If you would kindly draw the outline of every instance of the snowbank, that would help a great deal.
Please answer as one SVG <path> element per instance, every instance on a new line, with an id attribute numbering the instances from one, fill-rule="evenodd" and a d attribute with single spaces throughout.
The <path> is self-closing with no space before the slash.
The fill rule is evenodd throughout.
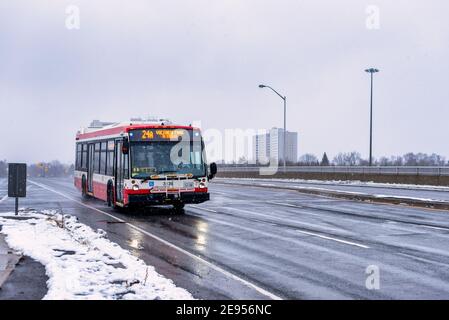
<path id="1" fill-rule="evenodd" d="M 235 181 L 242 180 L 240 181 L 263 182 L 275 182 L 284 183 L 305 184 L 322 185 L 345 186 L 368 187 L 379 188 L 400 189 L 415 190 L 438 191 L 449 191 L 449 187 L 447 186 L 418 185 L 410 184 L 379 183 L 375 182 L 367 182 L 356 180 L 314 180 L 296 179 L 292 179 L 284 178 L 286 179 L 274 178 L 225 178 L 217 177 L 216 180 L 219 181 L 225 181 L 230 180 Z"/>
<path id="2" fill-rule="evenodd" d="M 172 281 L 157 273 L 153 267 L 147 265 L 141 260 L 135 257 L 131 253 L 105 238 L 106 233 L 100 229 L 95 231 L 86 225 L 78 222 L 76 217 L 68 215 L 61 215 L 54 211 L 29 211 L 20 213 L 20 220 L 11 217 L 13 213 L 0 213 L 0 224 L 3 228 L 0 232 L 6 235 L 6 241 L 10 247 L 42 263 L 46 268 L 48 292 L 44 299 L 193 299 L 190 293 L 184 289 L 176 287 Z"/>

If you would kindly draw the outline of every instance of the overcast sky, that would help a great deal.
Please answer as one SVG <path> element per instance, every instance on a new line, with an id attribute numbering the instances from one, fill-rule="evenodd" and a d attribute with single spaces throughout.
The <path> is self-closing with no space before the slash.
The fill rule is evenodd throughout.
<path id="1" fill-rule="evenodd" d="M 367 157 L 369 136 L 369 77 L 363 70 L 374 65 L 382 71 L 374 76 L 374 156 L 401 154 L 408 152 L 435 152 L 449 157 L 448 141 L 449 99 L 449 44 L 448 1 L 399 0 L 373 1 L 349 0 L 344 1 L 184 0 L 139 1 L 89 0 L 84 1 L 2 0 L 0 4 L 0 131 L 2 137 L 0 158 L 12 161 L 34 161 L 59 159 L 65 162 L 73 162 L 74 138 L 77 129 L 95 119 L 118 121 L 141 115 L 162 116 L 184 124 L 201 120 L 203 129 L 282 127 L 282 100 L 268 90 L 258 89 L 258 83 L 269 84 L 288 97 L 288 130 L 299 131 L 299 154 L 314 153 L 320 157 L 325 150 L 332 158 L 337 152 L 357 150 Z M 68 29 L 66 8 L 74 4 L 80 9 L 80 29 Z M 379 10 L 379 28 L 376 28 L 375 14 L 366 8 L 374 4 Z"/>

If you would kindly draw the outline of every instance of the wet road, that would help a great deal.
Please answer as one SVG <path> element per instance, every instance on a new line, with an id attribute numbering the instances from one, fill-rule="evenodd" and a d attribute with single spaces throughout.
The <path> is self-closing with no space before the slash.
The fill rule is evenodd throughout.
<path id="1" fill-rule="evenodd" d="M 420 298 L 449 299 L 449 213 L 444 211 L 410 208 L 402 206 L 364 203 L 302 194 L 298 192 L 245 186 L 211 184 L 211 201 L 195 206 L 187 206 L 184 215 L 174 215 L 168 208 L 163 208 L 127 213 L 116 212 L 95 199 L 83 200 L 70 180 L 50 179 L 35 179 L 29 182 L 28 196 L 20 205 L 37 209 L 58 209 L 77 216 L 81 222 L 106 231 L 109 238 L 155 267 L 158 272 L 173 280 L 176 284 L 189 290 L 196 298 L 227 299 L 365 299 L 409 299 Z M 379 269 L 379 289 L 369 290 L 366 286 L 367 268 L 374 265 Z M 12 199 L 1 200 L 4 194 L 4 182 L 0 181 L 0 211 L 12 211 L 14 203 Z"/>
<path id="2" fill-rule="evenodd" d="M 236 183 L 244 185 L 256 185 L 282 187 L 299 188 L 315 188 L 333 191 L 350 192 L 361 193 L 371 195 L 377 195 L 398 197 L 426 199 L 437 201 L 449 201 L 449 187 L 442 187 L 403 185 L 395 184 L 390 185 L 377 183 L 370 184 L 362 183 L 358 185 L 353 182 L 351 183 L 334 183 L 330 181 L 317 182 L 311 181 L 305 181 L 260 179 L 233 179 L 217 178 L 216 182 L 225 183 Z"/>

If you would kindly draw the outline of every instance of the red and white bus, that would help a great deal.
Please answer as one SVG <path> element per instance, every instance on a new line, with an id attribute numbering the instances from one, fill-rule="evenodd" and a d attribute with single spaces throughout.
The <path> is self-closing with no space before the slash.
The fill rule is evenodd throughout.
<path id="1" fill-rule="evenodd" d="M 89 128 L 80 130 L 76 136 L 76 162 L 74 180 L 75 186 L 82 192 L 83 196 L 91 196 L 106 201 L 110 207 L 128 207 L 136 205 L 172 205 L 179 210 L 183 208 L 184 204 L 199 203 L 209 200 L 208 183 L 216 174 L 217 168 L 215 162 L 207 166 L 205 156 L 204 143 L 199 129 L 191 126 L 184 126 L 174 125 L 166 121 L 147 121 L 140 120 L 124 123 L 103 123 L 99 121 L 94 121 Z"/>

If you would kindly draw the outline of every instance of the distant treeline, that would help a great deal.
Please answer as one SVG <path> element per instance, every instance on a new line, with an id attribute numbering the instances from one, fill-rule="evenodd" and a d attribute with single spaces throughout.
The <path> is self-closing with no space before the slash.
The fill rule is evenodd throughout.
<path id="1" fill-rule="evenodd" d="M 345 153 L 343 152 L 338 154 L 330 161 L 326 152 L 321 156 L 321 160 L 315 155 L 310 153 L 302 155 L 297 162 L 288 162 L 287 165 L 292 166 L 365 166 L 369 165 L 369 160 L 362 158 L 360 153 L 354 151 Z M 449 166 L 449 162 L 443 156 L 433 153 L 434 154 L 418 153 L 407 153 L 402 156 L 397 156 L 373 158 L 373 165 L 376 166 Z M 221 162 L 221 165 L 252 165 L 256 166 L 258 164 L 248 164 L 247 158 L 241 157 L 238 162 L 228 163 Z M 282 160 L 279 164 L 282 165 Z"/>
<path id="2" fill-rule="evenodd" d="M 42 162 L 38 163 L 28 164 L 27 169 L 27 173 L 29 177 L 65 177 L 73 175 L 74 169 L 74 164 L 64 164 L 56 160 L 49 162 Z M 6 160 L 0 161 L 0 177 L 6 177 L 7 173 L 7 167 L 8 165 Z"/>
<path id="3" fill-rule="evenodd" d="M 5 177 L 7 173 L 7 165 L 6 161 L 4 161 L 0 160 L 0 177 Z"/>
<path id="4" fill-rule="evenodd" d="M 373 158 L 373 165 L 378 166 L 445 166 L 449 164 L 443 156 L 437 154 L 415 153 L 410 152 L 400 156 L 396 156 Z M 360 153 L 356 152 L 350 152 L 346 153 L 340 153 L 335 156 L 329 165 L 344 166 L 364 166 L 369 165 L 369 159 L 365 159 L 361 157 Z M 321 161 L 316 160 L 314 164 L 325 165 L 325 158 L 328 158 L 325 152 Z M 300 158 L 299 163 L 303 163 L 304 156 Z M 307 160 L 304 164 L 308 164 Z"/>

